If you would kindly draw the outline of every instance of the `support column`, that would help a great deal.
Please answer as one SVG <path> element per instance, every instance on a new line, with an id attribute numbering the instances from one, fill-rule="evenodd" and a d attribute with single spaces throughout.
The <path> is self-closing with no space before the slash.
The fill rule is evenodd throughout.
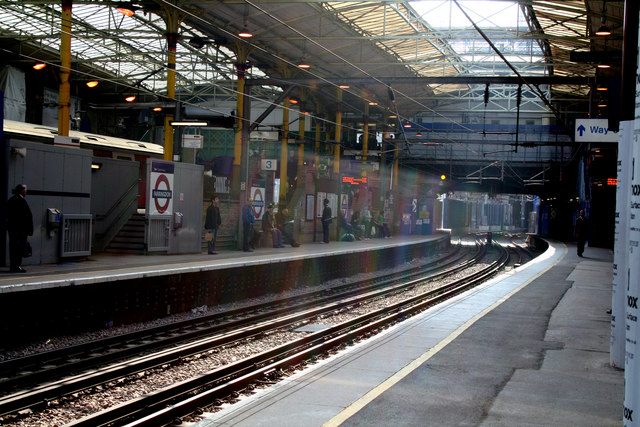
<path id="1" fill-rule="evenodd" d="M 625 213 L 628 219 L 629 226 L 628 231 L 628 264 L 626 272 L 617 271 L 618 274 L 627 274 L 626 302 L 624 319 L 626 335 L 625 340 L 625 387 L 623 417 L 623 423 L 625 427 L 640 426 L 640 326 L 638 322 L 640 315 L 640 193 L 631 189 L 640 187 L 640 120 L 634 119 L 633 141 L 631 151 L 630 177 L 627 208 Z M 640 114 L 640 102 L 636 95 L 635 104 L 635 118 Z M 640 82 L 636 78 L 635 94 L 640 90 Z M 634 47 L 638 47 L 638 39 Z M 629 12 L 625 7 L 625 14 Z M 638 68 L 636 63 L 636 74 Z M 634 13 L 638 13 L 637 8 Z"/>
<path id="2" fill-rule="evenodd" d="M 305 110 L 305 92 L 304 88 L 300 88 L 300 101 L 299 105 L 300 110 L 299 119 L 299 134 L 298 157 L 298 171 L 297 175 L 299 180 L 305 175 L 304 166 L 304 150 L 305 146 L 304 141 L 306 140 L 305 135 L 305 123 L 306 117 Z"/>
<path id="3" fill-rule="evenodd" d="M 369 106 L 368 102 L 365 102 L 364 111 L 364 115 L 363 119 L 364 123 L 363 130 L 363 137 L 362 158 L 363 162 L 361 174 L 363 178 L 367 176 L 367 169 L 364 163 L 367 161 L 368 150 L 369 138 Z"/>
<path id="4" fill-rule="evenodd" d="M 238 52 L 238 58 L 239 62 L 236 64 L 237 80 L 236 110 L 235 114 L 236 116 L 234 134 L 234 151 L 232 183 L 232 192 L 237 195 L 240 190 L 240 183 L 242 179 L 240 176 L 242 156 L 243 137 L 243 125 L 245 121 L 244 112 L 244 104 L 245 78 L 247 68 L 245 50 L 239 47 Z M 248 181 L 244 184 L 249 189 L 250 185 Z"/>
<path id="5" fill-rule="evenodd" d="M 339 178 L 340 168 L 340 151 L 341 147 L 340 142 L 341 142 L 342 118 L 342 102 L 343 92 L 341 88 L 337 88 L 337 98 L 338 100 L 336 113 L 336 117 L 335 138 L 336 144 L 334 148 L 334 162 L 333 169 L 336 176 L 336 179 Z"/>
<path id="6" fill-rule="evenodd" d="M 281 146 L 280 169 L 280 195 L 279 197 L 282 202 L 286 202 L 287 186 L 287 172 L 288 150 L 289 124 L 289 111 L 290 105 L 289 98 L 287 95 L 283 102 L 283 116 L 282 135 Z"/>
<path id="7" fill-rule="evenodd" d="M 70 124 L 70 82 L 71 60 L 72 0 L 62 0 L 61 31 L 60 60 L 61 60 L 59 93 L 58 108 L 58 134 L 61 136 L 69 136 Z"/>
<path id="8" fill-rule="evenodd" d="M 316 175 L 316 180 L 319 176 L 320 156 L 320 152 L 321 130 L 321 125 L 322 121 L 317 118 L 315 120 L 315 139 L 314 156 L 314 160 Z"/>
<path id="9" fill-rule="evenodd" d="M 364 119 L 363 136 L 362 158 L 364 162 L 367 160 L 368 150 L 369 128 L 369 105 L 367 101 L 364 107 L 364 114 L 363 121 Z M 366 175 L 366 171 L 364 171 L 364 175 Z"/>
<path id="10" fill-rule="evenodd" d="M 163 15 L 167 29 L 166 37 L 167 41 L 167 97 L 169 102 L 175 101 L 176 75 L 175 77 L 177 43 L 179 36 L 178 32 L 181 19 L 177 12 L 173 9 L 164 6 Z M 164 152 L 163 159 L 169 161 L 174 161 L 174 131 L 171 123 L 174 119 L 174 114 L 166 114 L 164 124 Z M 176 108 L 180 107 L 176 102 Z"/>
<path id="11" fill-rule="evenodd" d="M 394 188 L 398 186 L 398 178 L 399 156 L 399 143 L 397 139 L 393 141 L 395 141 L 394 158 L 393 169 L 392 182 L 390 183 L 389 190 L 393 190 Z"/>

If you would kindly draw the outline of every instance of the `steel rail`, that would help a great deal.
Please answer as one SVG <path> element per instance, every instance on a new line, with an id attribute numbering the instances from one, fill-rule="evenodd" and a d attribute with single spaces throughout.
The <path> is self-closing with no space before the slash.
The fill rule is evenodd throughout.
<path id="1" fill-rule="evenodd" d="M 233 323 L 232 329 L 225 325 L 225 331 L 218 331 L 217 335 L 202 339 L 177 347 L 117 363 L 85 373 L 35 386 L 0 398 L 0 416 L 41 405 L 49 400 L 57 398 L 111 382 L 118 379 L 176 361 L 210 349 L 261 334 L 267 331 L 296 323 L 317 315 L 369 300 L 391 292 L 398 292 L 407 287 L 415 286 L 419 282 L 447 275 L 473 264 L 483 255 L 482 245 L 472 259 L 430 275 L 407 281 L 400 285 L 390 286 L 391 277 L 373 287 L 369 285 L 368 292 L 363 293 L 361 288 L 347 292 L 325 296 L 324 301 L 307 302 L 277 310 L 278 319 L 273 320 L 274 313 L 262 313 Z M 416 274 L 402 275 L 402 280 L 406 280 Z M 309 305 L 325 304 L 309 309 Z"/>
<path id="2" fill-rule="evenodd" d="M 367 279 L 354 283 L 335 287 L 329 290 L 312 291 L 305 294 L 263 303 L 163 325 L 67 347 L 0 362 L 0 385 L 5 392 L 22 387 L 26 387 L 86 369 L 90 369 L 150 351 L 221 332 L 225 329 L 233 329 L 300 308 L 316 302 L 320 298 L 332 294 L 339 299 L 339 293 L 365 286 L 385 286 L 386 281 L 398 279 L 399 274 L 389 273 L 374 279 Z M 406 277 L 417 274 L 423 274 L 425 268 L 434 269 L 453 264 L 465 255 L 459 255 L 460 245 L 456 245 L 453 251 L 435 259 L 426 266 L 416 267 L 405 272 Z M 283 307 L 280 311 L 275 310 L 278 306 Z M 257 315 L 248 315 L 253 312 Z"/>
<path id="3" fill-rule="evenodd" d="M 436 290 L 417 295 L 387 307 L 366 314 L 264 352 L 203 374 L 197 378 L 182 382 L 73 422 L 68 426 L 91 426 L 122 425 L 129 422 L 128 426 L 156 426 L 170 424 L 195 411 L 263 379 L 267 373 L 276 370 L 283 370 L 343 345 L 347 342 L 362 338 L 390 325 L 414 315 L 437 303 L 466 290 L 494 274 L 509 261 L 508 251 L 502 249 L 500 258 L 484 270 L 455 281 Z"/>

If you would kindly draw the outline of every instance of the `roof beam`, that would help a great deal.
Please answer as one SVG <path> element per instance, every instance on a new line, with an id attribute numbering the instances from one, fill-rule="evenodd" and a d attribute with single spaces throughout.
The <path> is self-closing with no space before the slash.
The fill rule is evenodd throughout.
<path id="1" fill-rule="evenodd" d="M 395 84 L 476 84 L 480 85 L 491 84 L 511 84 L 516 85 L 522 83 L 522 78 L 514 76 L 441 76 L 435 77 L 421 76 L 419 77 L 380 77 L 380 80 L 390 85 Z M 526 76 L 527 83 L 538 85 L 591 85 L 595 78 L 587 77 L 542 76 L 538 77 Z M 246 80 L 246 85 L 263 85 L 280 86 L 293 84 L 294 85 L 306 85 L 310 84 L 319 85 L 327 85 L 327 80 L 312 78 L 294 78 L 286 79 L 256 78 Z M 351 78 L 347 77 L 335 81 L 334 85 L 345 84 L 372 84 L 372 78 L 355 77 Z"/>

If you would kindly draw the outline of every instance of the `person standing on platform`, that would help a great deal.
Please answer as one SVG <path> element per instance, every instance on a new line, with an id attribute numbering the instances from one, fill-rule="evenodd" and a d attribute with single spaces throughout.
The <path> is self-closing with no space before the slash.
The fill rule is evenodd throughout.
<path id="1" fill-rule="evenodd" d="M 364 225 L 364 234 L 365 240 L 369 240 L 371 237 L 372 220 L 372 216 L 368 206 L 365 206 L 362 212 L 362 221 Z"/>
<path id="2" fill-rule="evenodd" d="M 322 223 L 323 235 L 323 243 L 329 243 L 329 226 L 331 222 L 331 209 L 329 206 L 329 200 L 324 198 L 323 204 L 324 206 L 321 219 Z"/>
<path id="3" fill-rule="evenodd" d="M 363 239 L 364 230 L 364 226 L 365 225 L 361 224 L 360 217 L 360 211 L 356 211 L 352 214 L 350 224 L 351 224 L 351 228 L 355 238 L 359 240 Z"/>
<path id="4" fill-rule="evenodd" d="M 585 215 L 585 210 L 580 210 L 578 218 L 576 219 L 575 228 L 575 236 L 577 240 L 577 255 L 582 258 L 584 250 L 585 244 L 589 234 L 589 219 Z"/>
<path id="5" fill-rule="evenodd" d="M 284 248 L 284 245 L 282 245 L 282 233 L 276 226 L 273 212 L 274 206 L 273 204 L 269 204 L 265 213 L 262 219 L 262 227 L 264 232 L 270 232 L 272 235 L 273 248 Z"/>
<path id="6" fill-rule="evenodd" d="M 209 230 L 212 235 L 211 239 L 208 243 L 208 254 L 218 254 L 215 251 L 215 244 L 217 237 L 218 230 L 221 224 L 221 218 L 220 211 L 218 205 L 219 198 L 216 196 L 211 197 L 211 204 L 207 210 L 205 224 L 205 229 Z"/>
<path id="7" fill-rule="evenodd" d="M 253 226 L 255 222 L 255 218 L 252 206 L 253 202 L 253 198 L 249 198 L 247 202 L 242 209 L 243 233 L 243 250 L 246 252 L 253 252 L 253 249 L 251 247 L 251 243 L 253 236 Z"/>
<path id="8" fill-rule="evenodd" d="M 277 227 L 281 230 L 285 243 L 291 244 L 292 247 L 299 247 L 300 245 L 295 239 L 293 235 L 293 220 L 289 218 L 289 213 L 288 208 L 284 207 L 280 212 L 280 210 L 275 214 L 275 218 Z"/>
<path id="9" fill-rule="evenodd" d="M 23 184 L 18 184 L 13 191 L 14 195 L 7 201 L 7 228 L 9 239 L 10 263 L 10 272 L 23 273 L 27 271 L 21 267 L 22 259 L 27 243 L 27 237 L 33 235 L 33 219 L 31 211 L 26 200 L 27 186 Z"/>

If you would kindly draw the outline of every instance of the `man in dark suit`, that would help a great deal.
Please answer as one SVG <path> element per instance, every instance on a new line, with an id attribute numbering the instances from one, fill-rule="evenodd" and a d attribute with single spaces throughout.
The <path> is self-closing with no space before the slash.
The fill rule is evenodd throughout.
<path id="1" fill-rule="evenodd" d="M 21 267 L 22 258 L 27 242 L 27 237 L 33 235 L 33 220 L 31 211 L 25 198 L 27 193 L 27 186 L 19 183 L 13 191 L 14 195 L 7 201 L 7 227 L 9 238 L 10 262 L 10 271 L 23 273 L 27 271 Z"/>
<path id="2" fill-rule="evenodd" d="M 205 229 L 209 230 L 212 234 L 212 239 L 208 243 L 208 254 L 218 254 L 215 251 L 215 243 L 217 238 L 218 230 L 221 224 L 221 220 L 220 211 L 218 205 L 219 198 L 217 196 L 213 196 L 211 200 L 211 204 L 207 210 L 205 224 Z"/>
<path id="3" fill-rule="evenodd" d="M 329 243 L 329 226 L 332 221 L 331 216 L 332 214 L 331 209 L 329 206 L 329 200 L 324 198 L 323 205 L 324 206 L 321 219 L 323 232 L 323 243 Z"/>
<path id="4" fill-rule="evenodd" d="M 585 210 L 580 210 L 579 215 L 575 223 L 575 235 L 577 239 L 577 255 L 582 258 L 584 250 L 586 241 L 589 236 L 589 221 L 585 214 Z"/>

